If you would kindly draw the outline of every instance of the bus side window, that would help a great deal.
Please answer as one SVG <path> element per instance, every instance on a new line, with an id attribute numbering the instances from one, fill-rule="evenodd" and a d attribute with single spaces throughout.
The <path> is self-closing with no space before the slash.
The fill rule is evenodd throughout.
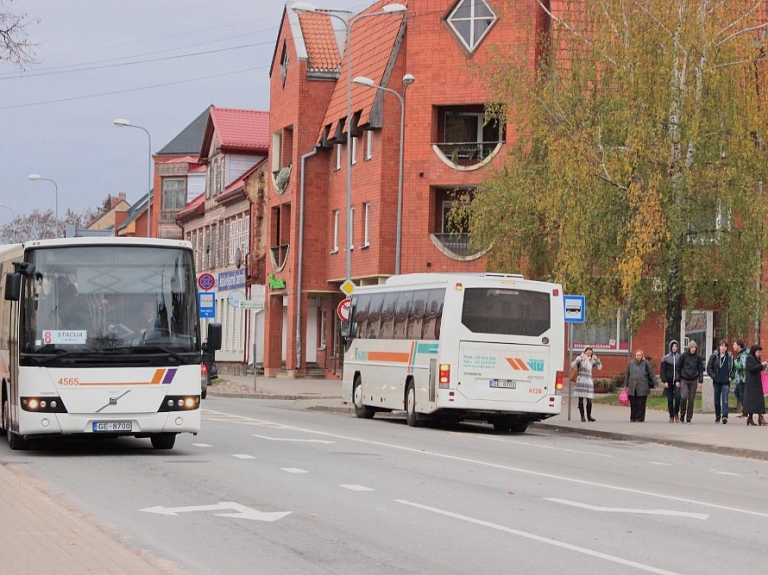
<path id="1" fill-rule="evenodd" d="M 370 300 L 370 295 L 364 295 L 356 298 L 356 303 L 353 297 L 352 308 L 354 311 L 354 316 L 352 319 L 352 326 L 350 334 L 350 337 L 355 338 L 365 338 L 368 321 L 368 308 Z"/>
<path id="2" fill-rule="evenodd" d="M 409 311 L 407 333 L 407 339 L 420 339 L 422 334 L 422 326 L 429 290 L 419 290 L 414 292 L 411 306 Z"/>
<path id="3" fill-rule="evenodd" d="M 429 291 L 429 298 L 426 309 L 425 318 L 423 324 L 423 330 L 422 339 L 427 340 L 438 340 L 439 336 L 445 291 L 444 289 L 434 289 Z"/>
<path id="4" fill-rule="evenodd" d="M 367 330 L 363 337 L 370 339 L 375 339 L 380 337 L 380 327 L 381 311 L 383 306 L 384 294 L 373 294 L 371 297 L 371 301 L 369 307 Z"/>
<path id="5" fill-rule="evenodd" d="M 394 326 L 394 339 L 406 339 L 409 313 L 413 296 L 413 292 L 407 291 L 409 292 L 400 292 L 397 303 Z"/>
<path id="6" fill-rule="evenodd" d="M 394 328 L 396 307 L 398 295 L 397 293 L 389 293 L 385 295 L 382 311 L 380 330 L 380 339 L 392 339 L 394 336 Z"/>

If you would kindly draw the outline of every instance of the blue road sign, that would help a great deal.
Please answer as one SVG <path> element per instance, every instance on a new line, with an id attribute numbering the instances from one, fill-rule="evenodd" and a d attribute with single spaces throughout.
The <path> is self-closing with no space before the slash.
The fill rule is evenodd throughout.
<path id="1" fill-rule="evenodd" d="M 585 320 L 585 296 L 581 295 L 563 295 L 564 311 L 564 321 L 567 323 L 583 323 Z"/>
<path id="2" fill-rule="evenodd" d="M 204 292 L 198 292 L 199 310 L 200 318 L 215 318 L 215 292 L 209 291 Z"/>

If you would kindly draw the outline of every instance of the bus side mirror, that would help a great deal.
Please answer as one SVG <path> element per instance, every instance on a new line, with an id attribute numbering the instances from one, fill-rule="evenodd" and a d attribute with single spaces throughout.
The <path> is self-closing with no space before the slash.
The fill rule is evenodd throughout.
<path id="1" fill-rule="evenodd" d="M 222 340 L 222 325 L 219 323 L 208 323 L 207 340 L 207 349 L 210 351 L 217 350 L 221 350 Z"/>
<path id="2" fill-rule="evenodd" d="M 19 301 L 21 293 L 21 279 L 22 277 L 20 273 L 13 272 L 6 275 L 6 278 L 4 296 L 5 300 L 15 301 Z"/>

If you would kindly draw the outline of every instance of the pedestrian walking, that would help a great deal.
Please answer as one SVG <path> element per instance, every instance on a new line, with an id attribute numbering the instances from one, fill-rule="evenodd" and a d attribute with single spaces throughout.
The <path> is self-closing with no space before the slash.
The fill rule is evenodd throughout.
<path id="1" fill-rule="evenodd" d="M 679 421 L 680 395 L 680 384 L 676 377 L 677 363 L 680 356 L 679 347 L 679 342 L 676 340 L 671 340 L 669 347 L 669 353 L 662 358 L 660 366 L 660 378 L 663 383 L 664 388 L 664 392 L 667 397 L 669 417 L 669 423 Z"/>
<path id="2" fill-rule="evenodd" d="M 743 408 L 747 416 L 747 425 L 755 425 L 753 418 L 753 414 L 758 414 L 758 425 L 766 425 L 766 421 L 764 415 L 766 411 L 761 379 L 761 372 L 768 366 L 768 361 L 763 361 L 761 357 L 762 346 L 755 344 L 750 349 L 749 354 L 746 359 L 746 373 L 744 393 Z"/>
<path id="3" fill-rule="evenodd" d="M 586 347 L 581 355 L 572 362 L 571 368 L 578 367 L 578 374 L 574 390 L 574 394 L 578 399 L 578 407 L 581 417 L 582 422 L 588 421 L 591 422 L 597 421 L 592 417 L 592 402 L 594 395 L 594 390 L 593 369 L 602 370 L 602 364 L 600 359 L 595 356 L 592 347 Z M 584 401 L 586 398 L 586 419 L 585 416 Z"/>
<path id="4" fill-rule="evenodd" d="M 749 353 L 745 347 L 744 340 L 735 340 L 732 346 L 734 358 L 733 382 L 735 395 L 742 408 L 740 417 L 747 417 L 743 409 L 744 395 L 744 388 L 746 372 L 746 359 Z"/>
<path id="5" fill-rule="evenodd" d="M 635 353 L 634 359 L 630 360 L 626 372 L 625 377 L 624 388 L 627 390 L 630 403 L 630 422 L 642 422 L 645 420 L 647 396 L 650 394 L 650 389 L 655 386 L 655 377 L 650 364 L 645 358 L 642 350 L 638 349 Z"/>
<path id="6" fill-rule="evenodd" d="M 703 360 L 698 353 L 698 346 L 693 340 L 689 345 L 688 350 L 680 355 L 677 366 L 677 380 L 680 384 L 681 401 L 680 402 L 680 423 L 691 423 L 694 409 L 694 403 L 697 391 L 703 382 L 704 366 Z"/>
<path id="7" fill-rule="evenodd" d="M 728 397 L 734 366 L 734 359 L 728 348 L 727 341 L 721 340 L 716 351 L 710 357 L 707 363 L 707 373 L 713 382 L 715 415 L 716 415 L 715 423 L 720 423 L 727 424 L 728 416 L 729 412 Z"/>

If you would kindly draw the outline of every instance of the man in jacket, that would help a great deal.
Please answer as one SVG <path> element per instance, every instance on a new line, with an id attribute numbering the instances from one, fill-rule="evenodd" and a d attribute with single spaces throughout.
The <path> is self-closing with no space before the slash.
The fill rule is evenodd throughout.
<path id="1" fill-rule="evenodd" d="M 718 423 L 722 420 L 723 425 L 727 423 L 729 410 L 728 401 L 728 396 L 734 369 L 734 358 L 728 350 L 728 343 L 723 339 L 719 344 L 718 349 L 710 357 L 707 364 L 707 374 L 712 378 L 714 390 L 714 402 L 716 418 L 715 422 Z"/>
<path id="2" fill-rule="evenodd" d="M 671 340 L 669 347 L 669 353 L 662 358 L 660 366 L 660 378 L 663 384 L 665 393 L 668 401 L 669 421 L 671 423 L 679 421 L 680 396 L 680 384 L 676 377 L 677 373 L 677 362 L 680 356 L 678 340 Z"/>
<path id="3" fill-rule="evenodd" d="M 703 360 L 698 353 L 698 348 L 696 342 L 692 341 L 686 351 L 680 355 L 677 365 L 677 380 L 680 384 L 681 401 L 680 404 L 680 423 L 691 423 L 694 409 L 694 402 L 697 391 L 703 382 L 704 366 Z"/>

